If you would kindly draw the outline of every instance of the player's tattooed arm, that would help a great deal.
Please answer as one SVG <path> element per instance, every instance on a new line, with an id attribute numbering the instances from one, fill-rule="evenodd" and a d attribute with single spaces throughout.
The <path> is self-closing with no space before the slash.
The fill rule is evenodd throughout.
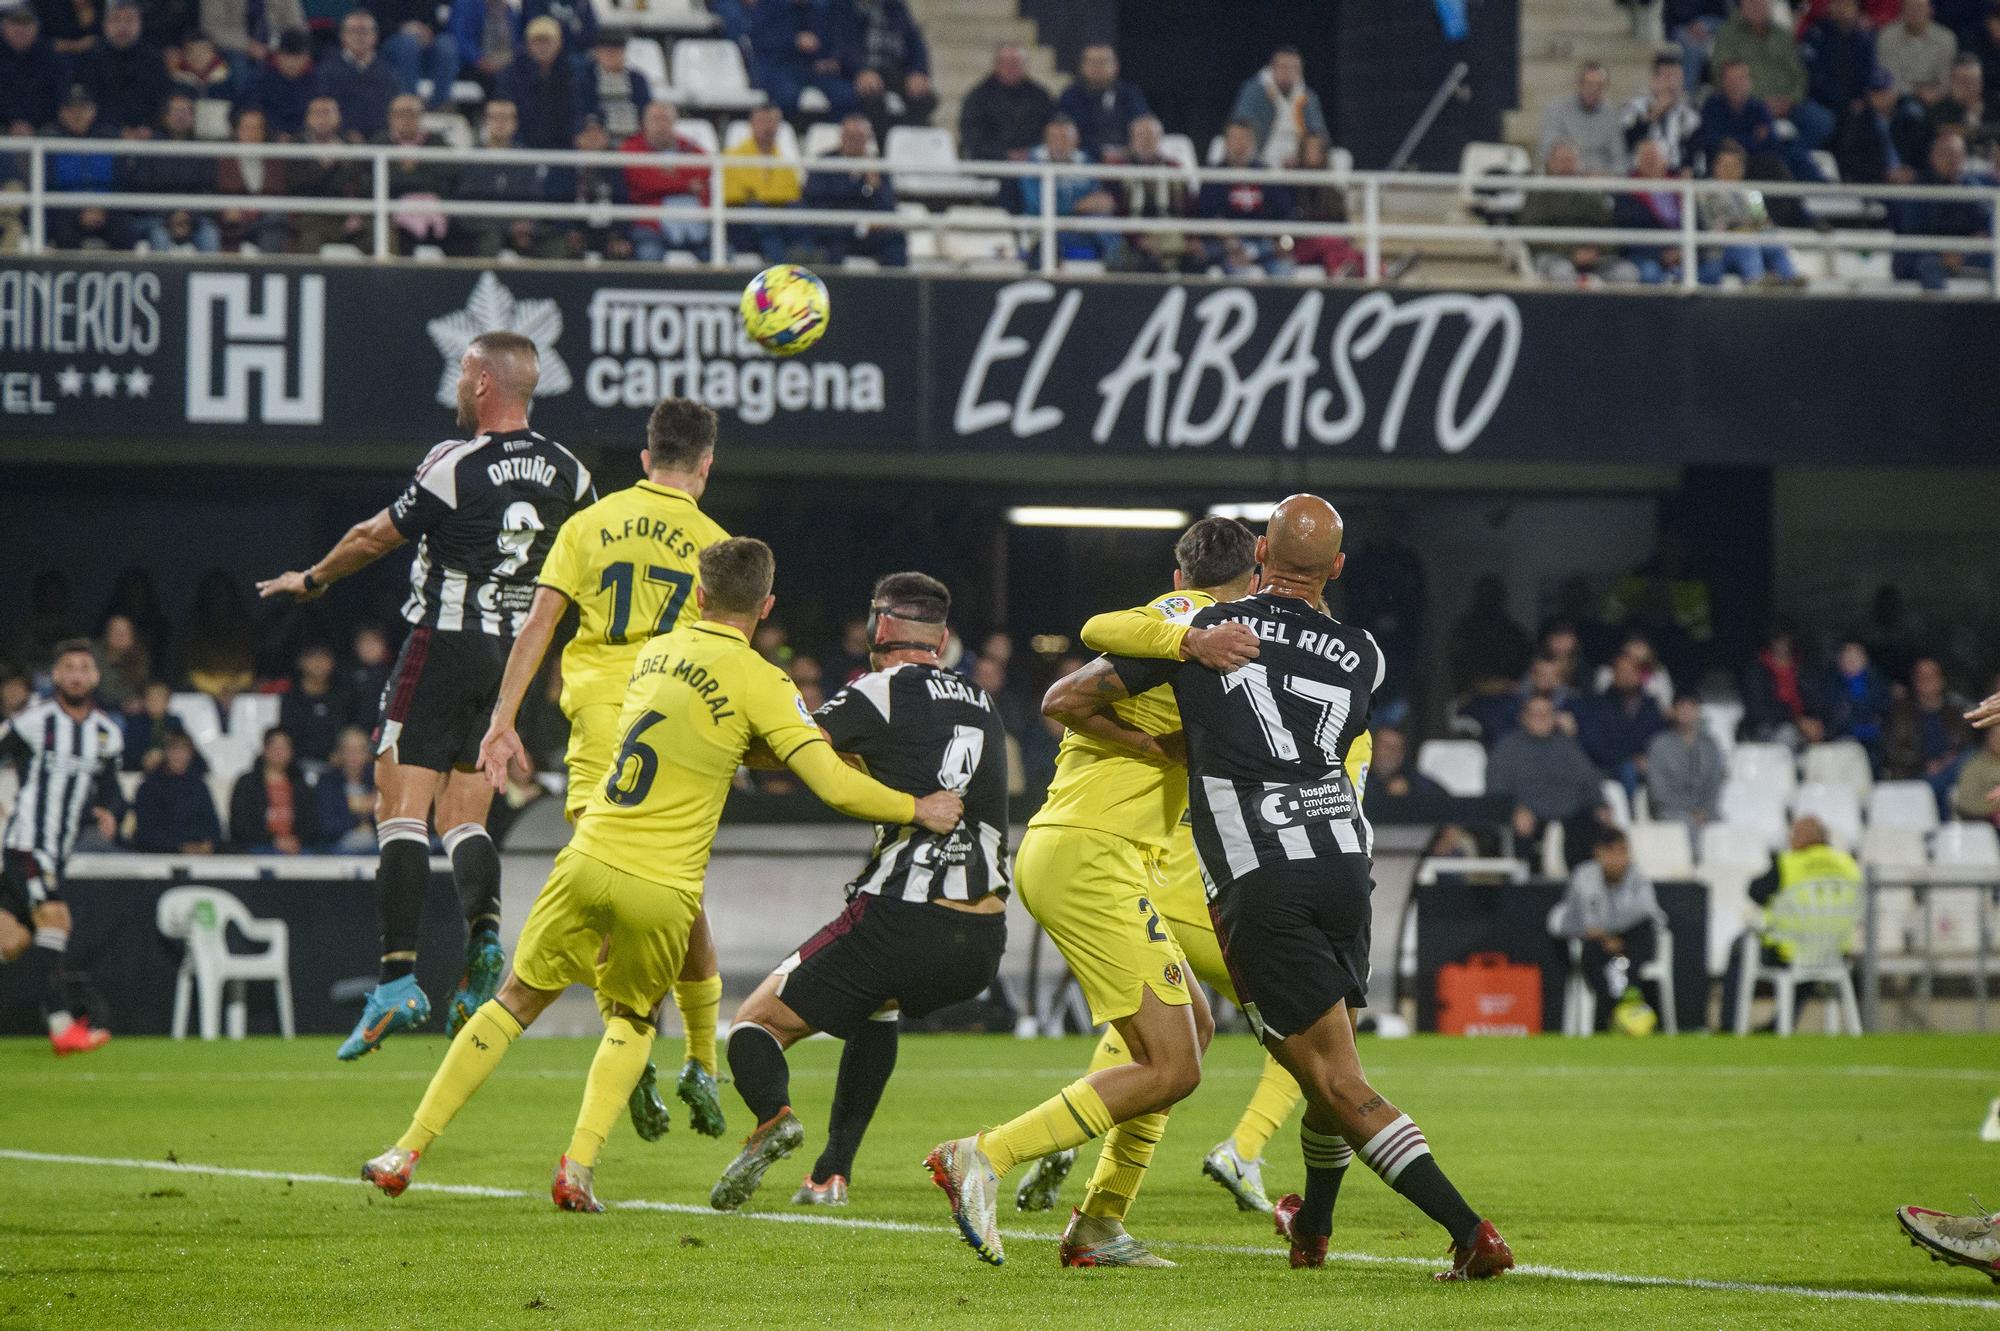
<path id="1" fill-rule="evenodd" d="M 1056 682 L 1044 697 L 1043 714 L 1076 732 L 1089 735 L 1141 755 L 1164 761 L 1176 760 L 1159 738 L 1125 723 L 1112 708 L 1115 702 L 1130 696 L 1126 682 L 1109 659 L 1101 658 Z"/>
<path id="2" fill-rule="evenodd" d="M 361 570 L 405 543 L 405 538 L 390 519 L 389 510 L 385 509 L 349 529 L 330 552 L 307 569 L 290 571 L 256 584 L 261 600 L 285 595 L 300 601 L 316 599 L 332 583 Z"/>

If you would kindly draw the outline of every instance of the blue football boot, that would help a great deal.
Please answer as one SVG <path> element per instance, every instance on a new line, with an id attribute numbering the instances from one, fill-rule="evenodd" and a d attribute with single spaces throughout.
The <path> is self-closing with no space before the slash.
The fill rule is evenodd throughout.
<path id="1" fill-rule="evenodd" d="M 451 1039 L 480 1007 L 496 995 L 504 972 L 506 959 L 504 951 L 495 934 L 483 930 L 468 940 L 464 973 L 449 1002 L 444 1032 Z"/>
<path id="2" fill-rule="evenodd" d="M 337 1051 L 337 1058 L 343 1061 L 352 1061 L 375 1049 L 391 1034 L 420 1028 L 430 1017 L 429 1001 L 412 975 L 377 985 L 367 996 L 362 1015 L 354 1030 Z"/>

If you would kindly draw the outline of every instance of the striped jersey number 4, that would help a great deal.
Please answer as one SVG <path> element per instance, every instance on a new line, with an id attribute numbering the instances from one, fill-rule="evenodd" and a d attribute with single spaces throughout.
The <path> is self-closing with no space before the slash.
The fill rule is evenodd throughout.
<path id="1" fill-rule="evenodd" d="M 1251 662 L 1222 677 L 1225 694 L 1245 695 L 1273 756 L 1283 761 L 1298 761 L 1302 755 L 1298 738 L 1285 722 L 1277 700 L 1272 691 L 1269 670 L 1263 663 Z M 1297 675 L 1286 675 L 1281 685 L 1287 693 L 1306 700 L 1318 709 L 1312 740 L 1330 767 L 1339 765 L 1338 742 L 1351 708 L 1351 691 L 1344 687 Z"/>
<path id="2" fill-rule="evenodd" d="M 940 766 L 938 777 L 941 788 L 954 794 L 963 795 L 969 786 L 982 758 L 986 734 L 980 728 L 967 725 L 956 725 Z"/>

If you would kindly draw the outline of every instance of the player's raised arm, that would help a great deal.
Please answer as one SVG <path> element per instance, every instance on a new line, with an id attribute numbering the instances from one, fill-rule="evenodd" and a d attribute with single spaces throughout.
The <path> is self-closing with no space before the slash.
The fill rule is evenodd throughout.
<path id="1" fill-rule="evenodd" d="M 515 726 L 520 706 L 544 658 L 548 646 L 570 602 L 563 593 L 547 585 L 538 586 L 528 614 L 510 649 L 501 683 L 478 754 L 478 765 L 496 791 L 505 790 L 510 768 L 525 778 L 533 772 Z"/>
<path id="2" fill-rule="evenodd" d="M 352 575 L 404 544 L 407 538 L 396 526 L 387 508 L 350 528 L 327 554 L 305 570 L 289 571 L 255 585 L 261 599 L 288 595 L 299 602 L 317 599 L 334 582 Z"/>

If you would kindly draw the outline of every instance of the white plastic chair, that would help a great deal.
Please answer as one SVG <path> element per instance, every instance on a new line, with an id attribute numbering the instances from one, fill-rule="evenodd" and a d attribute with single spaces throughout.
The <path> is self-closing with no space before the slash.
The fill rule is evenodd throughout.
<path id="1" fill-rule="evenodd" d="M 1484 747 L 1475 740 L 1427 740 L 1420 746 L 1417 757 L 1417 770 L 1438 782 L 1449 794 L 1460 797 L 1476 798 L 1485 795 L 1487 754 Z"/>
<path id="2" fill-rule="evenodd" d="M 1783 803 L 1798 786 L 1797 764 L 1791 750 L 1782 744 L 1763 742 L 1750 742 L 1737 745 L 1730 757 L 1730 779 L 1750 785 L 1770 787 L 1776 791 Z"/>
<path id="3" fill-rule="evenodd" d="M 937 232 L 939 252 L 944 259 L 962 263 L 1015 259 L 1019 252 L 1018 237 L 1011 224 L 1014 218 L 1001 207 L 975 205 L 954 205 L 945 210 L 945 217 L 962 222 L 981 222 L 987 224 L 984 228 L 952 227 Z M 907 204 L 903 207 L 922 209 L 921 204 Z"/>
<path id="4" fill-rule="evenodd" d="M 675 43 L 672 54 L 672 87 L 683 104 L 726 110 L 746 109 L 763 104 L 768 100 L 766 94 L 752 87 L 742 53 L 735 43 L 724 39 L 687 39 Z"/>
<path id="5" fill-rule="evenodd" d="M 1808 746 L 1802 754 L 1800 766 L 1802 782 L 1848 786 L 1863 800 L 1869 795 L 1874 783 L 1871 763 L 1866 748 L 1853 740 L 1838 740 Z"/>
<path id="6" fill-rule="evenodd" d="M 1634 813 L 1632 801 L 1621 781 L 1607 779 L 1601 783 L 1602 801 L 1608 811 L 1613 825 L 1621 829 L 1629 830 L 1634 824 Z"/>
<path id="7" fill-rule="evenodd" d="M 1699 834 L 1700 861 L 1705 866 L 1745 868 L 1759 874 L 1769 867 L 1774 849 L 1767 828 L 1761 824 L 1725 821 L 1706 824 Z"/>
<path id="8" fill-rule="evenodd" d="M 672 85 L 668 73 L 667 57 L 659 42 L 651 37 L 633 36 L 627 39 L 625 46 L 625 57 L 628 67 L 646 79 L 652 97 L 657 100 L 673 101 Z"/>
<path id="9" fill-rule="evenodd" d="M 1874 787 L 1868 798 L 1867 819 L 1871 831 L 1877 828 L 1911 830 L 1921 834 L 1937 827 L 1939 823 L 1936 797 L 1931 787 L 1924 781 L 1907 780 L 1882 782 Z"/>
<path id="10" fill-rule="evenodd" d="M 1894 874 L 1919 873 L 1927 864 L 1926 835 L 1923 829 L 1874 819 L 1868 825 L 1861 840 L 1858 857 L 1866 868 Z"/>
<path id="11" fill-rule="evenodd" d="M 612 0 L 597 0 L 596 7 L 602 25 L 615 28 L 632 27 L 671 33 L 698 33 L 712 31 L 720 21 L 704 7 L 701 0 L 650 0 L 637 4 L 616 3 Z"/>
<path id="12" fill-rule="evenodd" d="M 1169 161 L 1181 166 L 1192 173 L 1202 161 L 1191 136 L 1184 134 L 1162 134 L 1160 141 L 1160 154 Z"/>
<path id="13" fill-rule="evenodd" d="M 1942 866 L 2000 869 L 2000 836 L 1992 825 L 1978 822 L 1954 821 L 1939 827 L 1933 837 L 1932 856 L 1934 862 Z"/>
<path id="14" fill-rule="evenodd" d="M 1493 215 L 1518 213 L 1525 203 L 1525 192 L 1494 187 L 1505 176 L 1526 176 L 1533 172 L 1533 160 L 1527 149 L 1514 143 L 1468 142 L 1462 150 L 1459 166 L 1459 202 L 1466 214 L 1476 220 Z"/>
<path id="15" fill-rule="evenodd" d="M 821 120 L 808 125 L 802 144 L 803 155 L 810 159 L 831 155 L 838 151 L 841 143 L 841 125 L 835 121 Z M 871 150 L 874 146 L 873 137 L 871 133 Z"/>
<path id="16" fill-rule="evenodd" d="M 1595 1033 L 1596 999 L 1583 970 L 1581 940 L 1571 940 L 1568 948 L 1569 966 L 1565 986 L 1562 1022 L 1564 1036 L 1587 1037 Z M 1658 991 L 1660 1028 L 1665 1035 L 1676 1035 L 1678 1031 L 1674 987 L 1673 956 L 1673 935 L 1661 919 L 1654 924 L 1656 943 L 1655 956 L 1634 971 L 1635 980 L 1654 982 Z"/>
<path id="17" fill-rule="evenodd" d="M 1732 778 L 1725 783 L 1719 799 L 1719 810 L 1723 824 L 1751 830 L 1760 835 L 1767 852 L 1783 848 L 1787 839 L 1787 819 L 1785 800 L 1789 792 L 1781 792 L 1772 786 L 1747 782 L 1739 778 Z"/>
<path id="18" fill-rule="evenodd" d="M 1761 979 L 1773 984 L 1778 1035 L 1789 1036 L 1793 1033 L 1795 991 L 1800 984 L 1826 984 L 1833 987 L 1836 999 L 1825 1004 L 1825 1033 L 1862 1035 L 1858 1003 L 1845 957 L 1860 919 L 1859 895 L 1844 903 L 1827 902 L 1823 907 L 1801 906 L 1791 912 L 1800 922 L 1797 927 L 1781 932 L 1768 930 L 1762 939 L 1756 932 L 1746 932 L 1741 939 L 1741 977 L 1735 999 L 1734 1029 L 1737 1035 L 1748 1034 L 1754 985 Z M 1793 953 L 1788 963 L 1768 967 L 1762 960 L 1761 945 L 1764 940 L 1790 945 Z"/>
<path id="19" fill-rule="evenodd" d="M 1695 860 L 1691 835 L 1687 825 L 1675 822 L 1639 822 L 1627 829 L 1634 861 L 1643 874 L 1655 881 L 1689 880 L 1695 878 Z"/>
<path id="20" fill-rule="evenodd" d="M 165 937 L 184 940 L 186 949 L 177 978 L 171 1032 L 174 1039 L 186 1037 L 191 994 L 199 1004 L 199 1029 L 202 1040 L 215 1040 L 223 1033 L 226 990 L 227 1026 L 230 1039 L 243 1039 L 246 1027 L 245 983 L 264 980 L 274 983 L 280 1033 L 291 1040 L 295 1033 L 289 970 L 288 928 L 282 920 L 254 918 L 241 900 L 228 892 L 200 885 L 172 888 L 161 896 L 156 911 L 156 926 Z M 260 953 L 235 953 L 228 948 L 227 931 L 232 926 L 248 940 L 266 945 Z"/>
<path id="21" fill-rule="evenodd" d="M 676 120 L 676 133 L 696 145 L 700 151 L 710 155 L 720 155 L 721 144 L 713 123 L 698 117 L 689 117 Z"/>
<path id="22" fill-rule="evenodd" d="M 1737 732 L 1746 709 L 1740 701 L 1729 699 L 1708 700 L 1704 699 L 1702 715 L 1704 724 L 1722 750 L 1727 759 L 1737 746 Z"/>
<path id="23" fill-rule="evenodd" d="M 1794 810 L 1795 816 L 1816 816 L 1826 827 L 1832 844 L 1841 849 L 1851 851 L 1860 844 L 1862 826 L 1860 794 L 1849 785 L 1820 782 L 1809 782 L 1798 789 Z"/>

